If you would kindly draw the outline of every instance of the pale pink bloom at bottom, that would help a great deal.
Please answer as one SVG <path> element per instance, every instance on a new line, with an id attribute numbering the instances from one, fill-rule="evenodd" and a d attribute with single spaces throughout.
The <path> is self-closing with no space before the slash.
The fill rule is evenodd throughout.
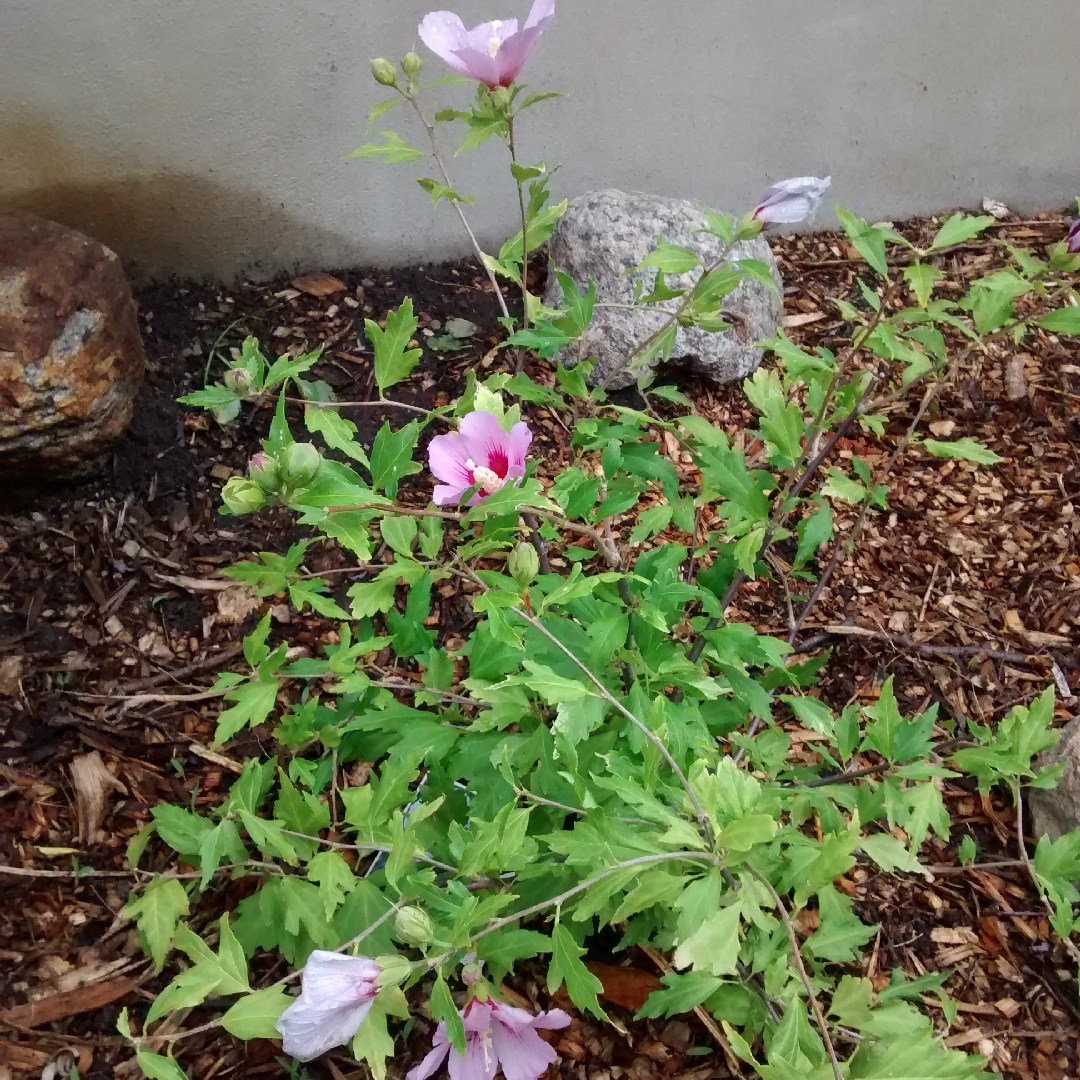
<path id="1" fill-rule="evenodd" d="M 345 1044 L 354 1036 L 365 1019 L 379 990 L 376 980 L 382 971 L 380 965 L 365 957 L 353 957 L 331 952 L 317 950 L 312 952 L 303 970 L 301 995 L 283 1012 L 275 1027 L 283 1035 L 283 1051 L 299 1060 L 308 1061 L 335 1047 Z"/>
<path id="2" fill-rule="evenodd" d="M 537 1029 L 562 1029 L 571 1023 L 570 1015 L 558 1009 L 533 1015 L 524 1010 L 492 1000 L 471 999 L 462 1014 L 466 1035 L 466 1053 L 464 1057 L 451 1047 L 444 1022 L 440 1022 L 429 1053 L 420 1064 L 408 1072 L 406 1080 L 426 1080 L 436 1072 L 447 1057 L 450 1080 L 491 1080 L 500 1067 L 505 1080 L 537 1080 L 559 1056 L 537 1033 Z"/>

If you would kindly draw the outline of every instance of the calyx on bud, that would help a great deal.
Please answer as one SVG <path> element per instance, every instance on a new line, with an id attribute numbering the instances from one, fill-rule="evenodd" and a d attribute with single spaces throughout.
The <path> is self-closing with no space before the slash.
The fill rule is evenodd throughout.
<path id="1" fill-rule="evenodd" d="M 434 939 L 434 930 L 431 920 L 425 912 L 417 907 L 410 906 L 399 909 L 395 917 L 395 937 L 402 942 L 413 945 L 423 945 L 431 943 Z"/>
<path id="2" fill-rule="evenodd" d="M 248 474 L 251 480 L 255 481 L 264 492 L 275 493 L 280 490 L 281 484 L 280 468 L 276 460 L 265 453 L 258 453 L 251 458 L 248 469 Z"/>
<path id="3" fill-rule="evenodd" d="M 392 87 L 397 85 L 397 73 L 393 64 L 388 60 L 384 58 L 378 58 L 371 61 L 371 73 L 375 80 L 382 85 Z"/>
<path id="4" fill-rule="evenodd" d="M 508 568 L 511 575 L 521 589 L 526 589 L 535 579 L 539 571 L 539 556 L 533 545 L 527 542 L 523 541 L 517 544 L 510 554 L 508 560 Z"/>
<path id="5" fill-rule="evenodd" d="M 322 460 L 318 450 L 313 444 L 304 442 L 294 442 L 284 449 L 279 458 L 282 479 L 287 487 L 294 489 L 303 488 L 313 480 L 321 465 Z"/>
<path id="6" fill-rule="evenodd" d="M 491 101 L 494 106 L 501 111 L 505 111 L 511 105 L 512 97 L 510 90 L 504 86 L 500 86 L 491 91 Z"/>
<path id="7" fill-rule="evenodd" d="M 247 369 L 240 367 L 228 369 L 222 378 L 225 386 L 239 396 L 245 396 L 253 387 L 253 379 L 251 374 Z"/>
<path id="8" fill-rule="evenodd" d="M 265 494 L 262 488 L 254 481 L 245 477 L 234 476 L 227 483 L 222 492 L 223 502 L 230 512 L 236 515 L 242 515 L 252 513 L 262 508 L 265 503 Z"/>
<path id="9" fill-rule="evenodd" d="M 415 78 L 420 74 L 423 65 L 422 58 L 414 51 L 410 51 L 403 59 L 401 63 L 402 68 L 407 77 L 411 78 Z"/>

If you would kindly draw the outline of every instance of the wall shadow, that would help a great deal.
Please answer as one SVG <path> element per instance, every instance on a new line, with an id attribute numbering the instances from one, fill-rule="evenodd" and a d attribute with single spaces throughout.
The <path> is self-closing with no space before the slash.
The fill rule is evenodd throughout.
<path id="1" fill-rule="evenodd" d="M 289 268 L 304 269 L 346 264 L 362 259 L 354 240 L 300 219 L 275 202 L 255 192 L 224 185 L 207 173 L 143 170 L 138 163 L 106 158 L 100 150 L 83 151 L 78 137 L 65 138 L 60 126 L 46 115 L 18 114 L 0 105 L 0 209 L 25 209 L 84 232 L 115 250 L 136 284 L 175 277 L 228 282 L 243 277 L 259 281 Z"/>

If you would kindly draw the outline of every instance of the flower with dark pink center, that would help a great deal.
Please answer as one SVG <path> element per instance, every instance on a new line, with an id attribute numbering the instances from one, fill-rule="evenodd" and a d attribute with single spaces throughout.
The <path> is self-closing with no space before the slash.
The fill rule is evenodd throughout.
<path id="1" fill-rule="evenodd" d="M 462 418 L 459 432 L 435 437 L 429 445 L 429 468 L 433 475 L 442 482 L 434 487 L 433 500 L 438 505 L 457 505 L 465 491 L 479 483 L 479 490 L 470 499 L 468 505 L 472 506 L 502 489 L 508 481 L 525 476 L 525 456 L 533 436 L 527 425 L 520 421 L 507 432 L 493 413 L 477 410 Z"/>
<path id="2" fill-rule="evenodd" d="M 520 30 L 516 19 L 490 21 L 467 30 L 459 16 L 449 11 L 438 11 L 428 14 L 419 25 L 419 35 L 423 43 L 458 73 L 492 88 L 510 86 L 518 76 L 538 38 L 554 17 L 554 0 L 535 0 L 525 25 Z"/>
<path id="3" fill-rule="evenodd" d="M 563 1029 L 571 1023 L 571 1017 L 562 1010 L 556 1009 L 536 1015 L 491 999 L 483 1001 L 474 998 L 469 1001 L 462 1013 L 466 1036 L 466 1052 L 464 1057 L 451 1047 L 444 1022 L 440 1022 L 433 1040 L 432 1049 L 420 1064 L 407 1073 L 407 1080 L 428 1080 L 449 1056 L 448 1069 L 450 1080 L 492 1080 L 500 1067 L 505 1080 L 537 1080 L 559 1056 L 537 1033 L 538 1029 Z"/>

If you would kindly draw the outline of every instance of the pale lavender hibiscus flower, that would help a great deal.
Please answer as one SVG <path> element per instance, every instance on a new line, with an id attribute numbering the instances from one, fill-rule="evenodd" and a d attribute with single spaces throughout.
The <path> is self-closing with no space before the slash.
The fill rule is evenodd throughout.
<path id="1" fill-rule="evenodd" d="M 1080 254 L 1080 219 L 1073 222 L 1066 235 L 1065 241 L 1068 252 L 1075 254 Z"/>
<path id="2" fill-rule="evenodd" d="M 430 472 L 443 483 L 434 486 L 433 500 L 438 505 L 457 505 L 464 491 L 478 483 L 481 489 L 469 500 L 470 507 L 502 489 L 508 481 L 525 476 L 525 457 L 533 435 L 525 423 L 516 423 L 508 433 L 493 413 L 477 410 L 462 418 L 459 433 L 441 435 L 432 439 L 428 451 Z"/>
<path id="3" fill-rule="evenodd" d="M 554 18 L 554 0 L 535 0 L 524 27 L 519 29 L 517 19 L 490 21 L 468 30 L 458 15 L 448 11 L 438 11 L 427 14 L 419 26 L 419 35 L 423 43 L 458 73 L 493 88 L 512 84 L 522 69 L 537 39 Z"/>
<path id="4" fill-rule="evenodd" d="M 785 224 L 801 222 L 812 215 L 816 210 L 826 190 L 831 184 L 831 176 L 823 179 L 815 177 L 796 177 L 779 182 L 765 189 L 752 217 L 767 224 Z"/>
<path id="5" fill-rule="evenodd" d="M 283 1035 L 283 1051 L 302 1061 L 307 1061 L 349 1041 L 364 1021 L 379 990 L 376 981 L 383 969 L 369 958 L 347 956 L 339 953 L 317 950 L 311 953 L 303 970 L 301 994 L 283 1013 L 274 1027 Z"/>
<path id="6" fill-rule="evenodd" d="M 435 1073 L 449 1055 L 448 1069 L 450 1080 L 491 1080 L 500 1067 L 505 1080 L 537 1080 L 559 1056 L 537 1033 L 537 1029 L 563 1029 L 571 1023 L 570 1015 L 558 1009 L 536 1015 L 494 1000 L 482 1001 L 472 998 L 462 1013 L 466 1036 L 466 1053 L 464 1057 L 451 1047 L 444 1022 L 440 1022 L 433 1040 L 432 1049 L 419 1065 L 408 1072 L 406 1080 L 426 1080 Z"/>

